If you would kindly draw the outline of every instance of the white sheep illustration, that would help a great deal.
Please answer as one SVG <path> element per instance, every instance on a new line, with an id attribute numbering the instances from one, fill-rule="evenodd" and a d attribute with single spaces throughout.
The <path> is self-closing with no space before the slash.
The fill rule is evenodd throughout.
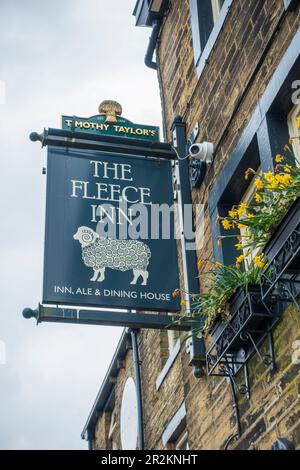
<path id="1" fill-rule="evenodd" d="M 82 225 L 72 237 L 80 242 L 82 249 L 82 258 L 85 265 L 94 269 L 94 274 L 90 281 L 102 282 L 105 278 L 105 269 L 109 268 L 122 271 L 133 270 L 133 279 L 130 284 L 136 285 L 140 275 L 142 278 L 142 285 L 146 287 L 149 275 L 147 270 L 151 254 L 149 247 L 143 242 L 135 240 L 121 240 L 101 238 L 95 231 L 90 228 Z"/>

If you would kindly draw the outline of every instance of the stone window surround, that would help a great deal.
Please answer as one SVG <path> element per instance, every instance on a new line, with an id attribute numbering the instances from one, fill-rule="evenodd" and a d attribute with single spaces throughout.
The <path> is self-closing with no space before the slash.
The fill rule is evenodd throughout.
<path id="1" fill-rule="evenodd" d="M 180 351 L 181 346 L 181 342 L 179 337 L 167 360 L 163 368 L 159 374 L 157 379 L 156 382 L 156 390 L 158 391 L 163 382 L 174 363 Z"/>
<path id="2" fill-rule="evenodd" d="M 162 442 L 164 446 L 169 443 L 175 441 L 179 437 L 183 430 L 186 424 L 186 408 L 184 400 L 183 402 L 177 410 L 166 426 L 162 434 Z"/>
<path id="3" fill-rule="evenodd" d="M 273 158 L 277 153 L 281 153 L 284 145 L 288 142 L 289 138 L 288 128 L 286 120 L 282 119 L 283 112 L 286 118 L 293 104 L 290 98 L 293 92 L 292 83 L 299 79 L 300 61 L 299 50 L 298 46 L 300 41 L 300 27 L 286 51 L 258 103 L 249 121 L 241 135 L 236 146 L 228 159 L 210 193 L 208 203 L 210 215 L 214 255 L 217 261 L 225 262 L 223 249 L 217 246 L 218 237 L 221 235 L 220 227 L 215 225 L 215 221 L 220 208 L 220 202 L 222 197 L 232 183 L 233 178 L 239 167 L 247 157 L 247 152 L 252 144 L 257 143 L 259 156 L 263 171 L 273 167 Z M 290 107 L 283 110 L 284 105 Z"/>
<path id="4" fill-rule="evenodd" d="M 208 40 L 206 44 L 201 52 L 199 59 L 197 59 L 196 68 L 198 77 L 199 79 L 209 59 L 212 50 L 216 42 L 221 30 L 229 12 L 233 0 L 225 0 L 223 5 L 220 11 L 220 14 L 211 32 Z M 198 33 L 199 35 L 199 30 Z M 196 56 L 195 59 L 196 61 Z"/>

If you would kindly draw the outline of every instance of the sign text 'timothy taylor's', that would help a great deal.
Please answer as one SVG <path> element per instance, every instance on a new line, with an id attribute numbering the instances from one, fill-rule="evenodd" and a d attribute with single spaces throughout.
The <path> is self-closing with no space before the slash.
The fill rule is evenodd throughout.
<path id="1" fill-rule="evenodd" d="M 139 127 L 135 128 L 128 126 L 117 124 L 119 125 L 111 125 L 116 133 L 123 133 L 132 135 L 154 137 L 156 136 L 157 132 L 156 130 L 150 129 L 139 128 Z M 75 128 L 94 130 L 107 131 L 110 129 L 110 124 L 92 122 L 90 121 L 79 121 L 75 120 Z M 65 121 L 68 127 L 71 128 L 73 121 L 67 118 Z"/>
<path id="2" fill-rule="evenodd" d="M 134 180 L 132 174 L 132 165 L 128 164 L 112 163 L 91 160 L 89 163 L 93 169 L 93 182 L 77 180 L 71 180 L 71 193 L 70 197 L 75 198 L 79 198 L 94 201 L 102 201 L 107 203 L 112 202 L 119 203 L 124 200 L 127 204 L 136 204 L 140 203 L 146 205 L 152 205 L 150 188 L 134 186 Z M 96 217 L 99 213 L 99 205 L 91 204 L 91 222 L 97 222 Z M 113 181 L 126 182 L 122 185 L 115 183 L 108 183 L 107 180 Z"/>

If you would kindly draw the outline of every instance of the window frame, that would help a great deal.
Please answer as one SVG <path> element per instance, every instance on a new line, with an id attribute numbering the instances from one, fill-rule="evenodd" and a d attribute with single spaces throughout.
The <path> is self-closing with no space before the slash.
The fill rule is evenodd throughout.
<path id="1" fill-rule="evenodd" d="M 190 16 L 192 32 L 194 53 L 194 62 L 196 67 L 197 73 L 199 78 L 202 73 L 221 30 L 229 12 L 233 0 L 225 0 L 222 6 L 218 17 L 211 30 L 208 38 L 205 44 L 201 44 L 201 35 L 199 18 L 198 1 L 200 0 L 190 0 Z M 211 1 L 212 16 L 213 14 L 213 0 L 209 0 Z"/>
<path id="2" fill-rule="evenodd" d="M 289 131 L 290 136 L 293 140 L 292 146 L 297 164 L 300 165 L 300 137 L 299 139 L 300 132 L 296 124 L 296 118 L 300 116 L 300 101 L 298 104 L 294 105 L 289 114 L 287 120 Z"/>
<path id="3" fill-rule="evenodd" d="M 213 20 L 214 24 L 216 23 L 219 16 L 224 3 L 224 0 L 223 1 L 223 2 L 221 5 L 222 0 L 211 0 L 213 16 Z"/>

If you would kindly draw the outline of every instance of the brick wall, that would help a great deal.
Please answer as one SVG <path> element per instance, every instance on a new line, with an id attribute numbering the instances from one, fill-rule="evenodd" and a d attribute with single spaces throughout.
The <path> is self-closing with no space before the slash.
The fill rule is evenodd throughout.
<path id="1" fill-rule="evenodd" d="M 276 31 L 283 9 L 283 0 L 235 0 L 207 64 L 198 80 L 194 64 L 188 0 L 172 0 L 170 11 L 162 27 L 157 53 L 159 79 L 164 118 L 165 139 L 171 141 L 170 127 L 176 115 L 181 115 L 187 123 L 188 135 L 198 120 L 201 127 L 198 141 L 209 140 L 214 142 L 217 148 L 214 164 L 210 169 L 200 190 L 193 190 L 193 202 L 204 203 L 206 208 L 209 191 L 228 158 L 290 42 L 299 26 L 299 14 L 292 12 L 287 13 L 281 23 L 280 29 Z M 144 330 L 138 335 L 141 360 L 146 449 L 163 449 L 161 437 L 163 430 L 184 399 L 186 403 L 188 440 L 191 449 L 222 449 L 229 436 L 236 432 L 236 419 L 232 404 L 231 388 L 227 380 L 216 377 L 196 379 L 190 366 L 182 338 L 182 349 L 158 391 L 155 386 L 156 380 L 165 359 L 165 349 L 159 331 Z M 300 450 L 299 366 L 293 365 L 291 359 L 293 341 L 300 338 L 300 316 L 293 305 L 284 312 L 282 318 L 273 331 L 277 372 L 272 372 L 261 363 L 257 354 L 249 361 L 249 373 L 251 389 L 250 399 L 239 393 L 238 400 L 241 415 L 242 435 L 238 441 L 231 444 L 230 448 L 245 449 L 268 449 L 277 437 L 287 437 Z M 126 368 L 120 370 L 117 383 L 116 408 L 118 416 L 123 387 L 128 374 L 134 376 L 132 366 L 132 351 L 126 356 Z M 205 216 L 206 225 L 204 246 L 198 253 L 200 257 L 213 256 L 209 215 L 206 209 Z M 104 445 L 105 418 L 103 414 L 99 419 L 96 431 L 95 447 L 100 448 Z M 266 348 L 265 344 L 261 346 L 262 352 Z"/>

